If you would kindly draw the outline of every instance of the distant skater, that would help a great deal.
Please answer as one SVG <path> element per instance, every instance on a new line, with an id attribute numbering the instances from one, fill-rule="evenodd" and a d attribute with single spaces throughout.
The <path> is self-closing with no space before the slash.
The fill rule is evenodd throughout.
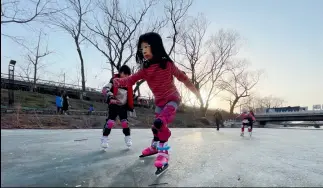
<path id="1" fill-rule="evenodd" d="M 215 122 L 217 130 L 218 132 L 221 124 L 222 126 L 222 115 L 221 114 L 217 109 L 214 115 Z"/>
<path id="2" fill-rule="evenodd" d="M 63 101 L 62 94 L 61 92 L 57 92 L 55 100 L 57 109 L 57 114 L 62 114 Z"/>
<path id="3" fill-rule="evenodd" d="M 68 113 L 69 105 L 69 98 L 65 90 L 63 93 L 63 103 L 62 110 L 65 115 L 69 114 Z"/>
<path id="4" fill-rule="evenodd" d="M 103 88 L 102 92 L 106 99 L 105 103 L 108 103 L 108 118 L 104 126 L 103 130 L 103 134 L 101 140 L 101 148 L 108 148 L 109 144 L 108 143 L 109 136 L 113 127 L 115 126 L 116 120 L 118 116 L 121 122 L 122 129 L 125 136 L 125 142 L 128 148 L 132 145 L 132 142 L 130 134 L 130 129 L 128 125 L 128 111 L 133 111 L 134 107 L 133 100 L 133 91 L 131 86 L 125 87 L 117 87 L 114 83 L 113 85 L 113 80 L 119 78 L 125 78 L 131 75 L 131 69 L 127 65 L 123 65 L 120 69 L 118 74 L 114 75 L 111 79 L 109 83 Z"/>
<path id="5" fill-rule="evenodd" d="M 248 112 L 247 108 L 243 108 L 242 111 L 242 113 L 235 118 L 239 118 L 242 119 L 241 132 L 240 136 L 244 136 L 244 127 L 247 126 L 248 126 L 248 131 L 251 136 L 252 130 L 252 124 L 249 123 L 255 121 L 255 117 L 251 114 L 253 113 Z"/>

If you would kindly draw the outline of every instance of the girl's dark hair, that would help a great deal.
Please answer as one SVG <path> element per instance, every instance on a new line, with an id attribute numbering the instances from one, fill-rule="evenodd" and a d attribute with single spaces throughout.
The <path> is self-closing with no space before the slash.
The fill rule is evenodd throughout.
<path id="1" fill-rule="evenodd" d="M 166 69 L 167 63 L 168 62 L 174 63 L 173 62 L 167 53 L 164 47 L 161 36 L 158 34 L 154 32 L 150 32 L 142 35 L 139 38 L 137 46 L 136 61 L 139 64 L 143 65 L 144 68 L 148 68 L 151 64 L 159 64 L 161 69 Z M 141 45 L 143 42 L 148 43 L 150 46 L 153 57 L 152 60 L 148 61 L 144 59 L 141 49 Z"/>
<path id="2" fill-rule="evenodd" d="M 130 66 L 124 65 L 120 67 L 119 72 L 119 73 L 123 73 L 127 75 L 131 75 L 131 69 L 128 67 Z"/>

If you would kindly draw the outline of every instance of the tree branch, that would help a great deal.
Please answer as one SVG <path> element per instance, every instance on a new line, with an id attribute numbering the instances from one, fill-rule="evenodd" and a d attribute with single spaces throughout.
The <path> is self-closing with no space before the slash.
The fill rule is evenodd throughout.
<path id="1" fill-rule="evenodd" d="M 47 17 L 63 10 L 60 9 L 50 8 L 50 4 L 54 1 L 48 0 L 38 0 L 37 2 L 30 0 L 28 0 L 28 4 L 33 4 L 33 10 L 28 10 L 25 8 L 26 6 L 23 8 L 19 8 L 20 1 L 7 0 L 9 1 L 5 2 L 7 1 L 1 1 L 1 24 L 7 24 L 11 23 L 22 24 L 28 23 L 36 20 L 36 18 L 43 17 Z M 25 4 L 27 0 L 24 0 Z"/>

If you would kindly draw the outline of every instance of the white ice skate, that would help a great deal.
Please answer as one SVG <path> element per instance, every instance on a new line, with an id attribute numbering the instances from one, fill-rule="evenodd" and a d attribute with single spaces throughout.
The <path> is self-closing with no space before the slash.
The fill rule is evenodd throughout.
<path id="1" fill-rule="evenodd" d="M 252 132 L 250 131 L 251 129 L 250 125 L 248 128 L 249 136 L 251 137 L 252 136 Z"/>
<path id="2" fill-rule="evenodd" d="M 108 137 L 106 136 L 102 136 L 101 141 L 101 145 L 102 149 L 107 149 L 109 146 L 108 141 Z"/>
<path id="3" fill-rule="evenodd" d="M 240 136 L 243 137 L 244 137 L 244 132 L 241 132 Z"/>
<path id="4" fill-rule="evenodd" d="M 132 140 L 130 136 L 125 136 L 125 142 L 127 147 L 130 148 L 132 145 Z"/>

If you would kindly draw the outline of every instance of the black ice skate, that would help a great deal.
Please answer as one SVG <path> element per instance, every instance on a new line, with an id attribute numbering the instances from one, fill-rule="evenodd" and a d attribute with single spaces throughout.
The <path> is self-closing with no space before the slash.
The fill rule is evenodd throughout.
<path id="1" fill-rule="evenodd" d="M 157 168 L 157 169 L 155 173 L 156 176 L 159 176 L 160 175 L 167 170 L 169 165 L 167 164 L 166 164 L 161 168 Z"/>

